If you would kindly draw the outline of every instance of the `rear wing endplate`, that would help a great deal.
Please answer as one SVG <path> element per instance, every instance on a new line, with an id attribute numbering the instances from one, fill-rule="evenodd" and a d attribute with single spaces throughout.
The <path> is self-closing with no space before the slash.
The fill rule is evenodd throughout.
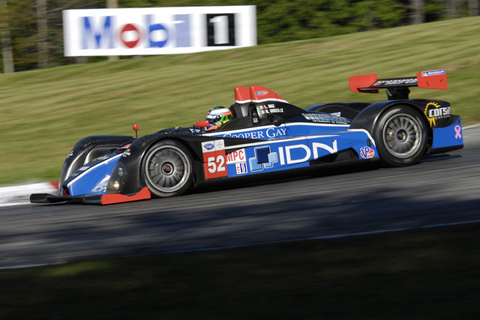
<path id="1" fill-rule="evenodd" d="M 447 87 L 446 69 L 439 69 L 437 70 L 422 71 L 417 73 L 416 77 L 384 79 L 378 79 L 376 74 L 372 74 L 353 76 L 349 77 L 350 88 L 352 92 L 374 93 L 378 93 L 379 89 L 387 89 L 387 94 L 390 100 L 399 99 L 408 99 L 409 87 L 418 87 L 422 88 L 446 90 L 448 86 Z"/>

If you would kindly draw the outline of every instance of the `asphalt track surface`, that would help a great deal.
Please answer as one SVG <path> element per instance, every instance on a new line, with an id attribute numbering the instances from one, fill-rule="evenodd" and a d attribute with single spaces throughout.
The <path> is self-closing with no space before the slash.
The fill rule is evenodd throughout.
<path id="1" fill-rule="evenodd" d="M 121 256 L 203 250 L 210 250 L 275 242 L 343 236 L 480 221 L 480 126 L 476 125 L 463 130 L 465 148 L 445 154 L 426 157 L 419 164 L 404 168 L 382 168 L 377 165 L 357 166 L 353 168 L 333 167 L 300 173 L 285 174 L 225 183 L 212 183 L 204 185 L 202 190 L 181 197 L 105 206 L 65 205 L 20 205 L 0 208 L 0 268 L 50 264 L 109 256 Z"/>

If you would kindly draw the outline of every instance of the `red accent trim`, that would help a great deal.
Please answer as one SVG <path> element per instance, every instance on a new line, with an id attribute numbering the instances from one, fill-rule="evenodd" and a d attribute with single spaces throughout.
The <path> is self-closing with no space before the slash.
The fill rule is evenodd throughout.
<path id="1" fill-rule="evenodd" d="M 238 103 L 247 103 L 251 102 L 250 93 L 248 88 L 246 87 L 237 86 L 236 88 L 235 86 L 235 101 Z"/>
<path id="2" fill-rule="evenodd" d="M 254 85 L 250 87 L 250 95 L 252 102 L 256 103 L 260 103 L 264 101 L 272 100 L 282 102 L 287 102 L 287 101 L 277 94 L 271 90 L 265 87 L 256 85 Z"/>
<path id="3" fill-rule="evenodd" d="M 101 197 L 101 201 L 102 205 L 112 204 L 119 203 L 134 201 L 142 200 L 151 199 L 151 194 L 148 188 L 149 187 L 145 187 L 136 194 L 129 196 L 130 195 L 114 194 L 105 194 Z"/>
<path id="4" fill-rule="evenodd" d="M 202 128 L 206 128 L 210 126 L 210 124 L 208 120 L 203 120 L 201 121 L 197 121 L 195 124 L 196 127 Z"/>
<path id="5" fill-rule="evenodd" d="M 435 89 L 446 90 L 448 87 L 446 73 L 442 74 L 426 76 L 422 76 L 422 72 L 426 72 L 427 71 L 417 72 L 417 81 L 418 87 L 422 88 Z"/>
<path id="6" fill-rule="evenodd" d="M 358 89 L 371 87 L 377 80 L 377 74 L 369 74 L 365 75 L 362 75 L 352 76 L 349 78 L 350 90 L 354 92 L 378 93 L 378 90 L 363 90 L 361 91 Z"/>

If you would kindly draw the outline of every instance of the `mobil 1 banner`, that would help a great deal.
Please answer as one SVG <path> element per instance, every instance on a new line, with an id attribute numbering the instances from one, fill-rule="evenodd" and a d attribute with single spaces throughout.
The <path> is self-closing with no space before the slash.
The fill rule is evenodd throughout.
<path id="1" fill-rule="evenodd" d="M 256 6 L 206 6 L 199 7 L 132 8 L 64 10 L 63 15 L 65 56 L 93 56 L 179 54 L 253 46 L 257 45 L 256 16 Z"/>

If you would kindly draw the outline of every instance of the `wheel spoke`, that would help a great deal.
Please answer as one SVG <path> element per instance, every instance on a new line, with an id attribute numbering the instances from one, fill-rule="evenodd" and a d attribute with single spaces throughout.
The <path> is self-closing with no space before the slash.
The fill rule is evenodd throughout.
<path id="1" fill-rule="evenodd" d="M 165 183 L 166 177 L 164 175 L 160 174 L 159 173 L 156 177 L 158 178 L 156 182 L 157 185 L 164 185 Z"/>

